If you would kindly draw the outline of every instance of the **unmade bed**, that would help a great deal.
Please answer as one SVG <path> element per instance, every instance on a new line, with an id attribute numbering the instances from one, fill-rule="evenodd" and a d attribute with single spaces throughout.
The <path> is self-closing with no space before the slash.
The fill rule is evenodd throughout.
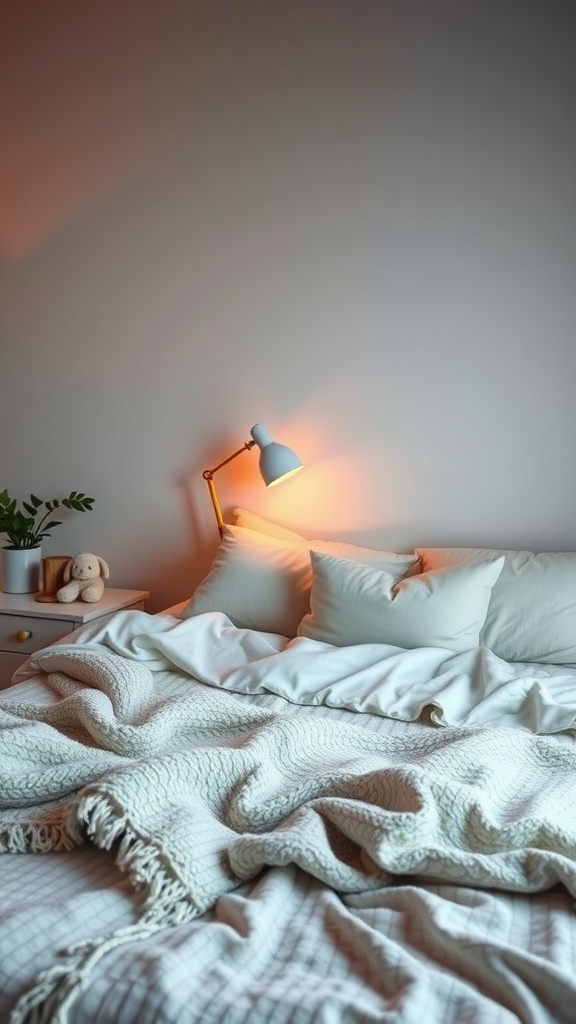
<path id="1" fill-rule="evenodd" d="M 213 568 L 189 601 L 167 613 L 120 612 L 33 656 L 0 697 L 0 1022 L 106 1024 L 295 1024 L 396 1021 L 405 1024 L 492 1024 L 574 1022 L 576 999 L 576 757 L 576 658 L 567 595 L 574 587 L 576 556 L 427 548 L 406 556 L 273 534 L 274 524 L 238 517 L 236 527 L 226 528 Z M 540 654 L 537 659 L 506 658 L 509 653 Z"/>

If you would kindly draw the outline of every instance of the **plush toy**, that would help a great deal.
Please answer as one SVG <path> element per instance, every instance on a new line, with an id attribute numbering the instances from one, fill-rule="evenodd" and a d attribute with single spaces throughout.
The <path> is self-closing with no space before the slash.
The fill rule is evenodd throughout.
<path id="1" fill-rule="evenodd" d="M 68 603 L 79 599 L 88 602 L 96 602 L 102 597 L 105 587 L 104 580 L 109 578 L 109 568 L 105 560 L 91 553 L 80 553 L 66 563 L 63 572 L 64 585 L 58 590 L 56 595 L 59 602 Z"/>

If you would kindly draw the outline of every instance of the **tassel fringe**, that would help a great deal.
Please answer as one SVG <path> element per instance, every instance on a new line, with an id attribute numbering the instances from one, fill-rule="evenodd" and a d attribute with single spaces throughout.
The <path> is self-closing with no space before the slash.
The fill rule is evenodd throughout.
<path id="1" fill-rule="evenodd" d="M 168 874 L 161 862 L 161 853 L 155 846 L 143 841 L 131 828 L 125 815 L 119 815 L 106 798 L 99 795 L 85 795 L 77 805 L 76 826 L 84 825 L 87 834 L 96 846 L 107 851 L 119 842 L 115 860 L 120 869 L 127 873 L 136 891 L 146 889 L 143 914 L 139 923 L 70 947 L 65 952 L 65 961 L 40 974 L 35 985 L 23 995 L 12 1012 L 9 1024 L 67 1024 L 71 1007 L 88 984 L 94 968 L 102 958 L 122 945 L 147 938 L 171 925 L 183 923 L 203 912 L 193 905 L 185 888 L 178 880 Z M 24 827 L 21 835 L 12 833 L 12 842 L 24 844 L 17 847 L 18 851 L 33 850 L 40 852 L 44 849 L 41 829 L 33 838 Z M 63 828 L 60 847 L 55 846 L 53 834 L 46 849 L 69 849 L 77 845 Z"/>

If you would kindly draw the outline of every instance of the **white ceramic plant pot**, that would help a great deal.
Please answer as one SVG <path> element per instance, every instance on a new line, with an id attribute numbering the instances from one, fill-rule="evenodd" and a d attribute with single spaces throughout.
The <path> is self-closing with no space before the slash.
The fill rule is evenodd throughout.
<path id="1" fill-rule="evenodd" d="M 3 581 L 2 590 L 7 593 L 36 593 L 40 588 L 40 571 L 42 554 L 41 547 L 18 549 L 5 546 L 2 550 Z"/>

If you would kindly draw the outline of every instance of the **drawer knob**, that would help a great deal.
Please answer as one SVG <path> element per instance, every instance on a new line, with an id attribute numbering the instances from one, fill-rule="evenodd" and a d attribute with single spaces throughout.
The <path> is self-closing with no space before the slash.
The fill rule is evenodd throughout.
<path id="1" fill-rule="evenodd" d="M 32 632 L 29 630 L 22 629 L 17 632 L 16 636 L 18 641 L 23 643 L 32 638 Z"/>

